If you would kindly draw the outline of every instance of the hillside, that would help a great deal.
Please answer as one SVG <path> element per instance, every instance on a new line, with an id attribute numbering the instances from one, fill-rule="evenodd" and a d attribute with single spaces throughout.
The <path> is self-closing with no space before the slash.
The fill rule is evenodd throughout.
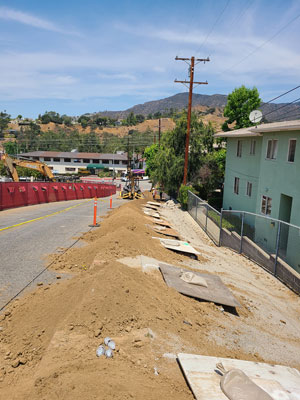
<path id="1" fill-rule="evenodd" d="M 145 116 L 159 112 L 163 113 L 171 109 L 176 110 L 181 110 L 186 108 L 188 103 L 188 92 L 181 93 L 159 100 L 151 101 L 136 105 L 124 111 L 101 111 L 96 114 L 117 118 L 125 118 L 131 111 L 135 114 L 141 114 Z M 266 116 L 265 119 L 268 122 L 278 121 L 280 119 L 291 120 L 300 118 L 300 102 L 292 104 L 284 103 L 270 103 L 272 104 L 262 103 L 261 109 Z M 218 94 L 210 95 L 193 94 L 193 106 L 197 108 L 197 106 L 204 106 L 208 108 L 219 108 L 222 113 L 227 101 L 227 95 Z"/>

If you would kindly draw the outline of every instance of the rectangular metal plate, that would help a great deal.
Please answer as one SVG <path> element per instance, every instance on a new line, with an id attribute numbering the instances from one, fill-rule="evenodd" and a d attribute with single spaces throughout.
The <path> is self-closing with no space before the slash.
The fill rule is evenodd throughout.
<path id="1" fill-rule="evenodd" d="M 205 279 L 207 283 L 207 287 L 200 286 L 191 284 L 184 281 L 180 278 L 181 272 L 192 272 L 189 270 L 162 263 L 159 264 L 161 272 L 167 285 L 175 289 L 179 292 L 188 296 L 207 301 L 232 307 L 241 307 L 240 303 L 235 298 L 227 287 L 226 287 L 219 276 L 191 271 L 196 275 Z"/>

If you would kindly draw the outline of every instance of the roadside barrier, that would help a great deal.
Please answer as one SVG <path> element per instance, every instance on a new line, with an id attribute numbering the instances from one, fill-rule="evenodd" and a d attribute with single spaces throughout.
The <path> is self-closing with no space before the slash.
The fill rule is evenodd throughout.
<path id="1" fill-rule="evenodd" d="M 50 182 L 0 182 L 0 211 L 6 209 L 30 205 L 52 202 L 72 200 L 91 198 L 96 197 L 98 198 L 111 196 L 116 193 L 116 185 L 109 183 L 80 183 Z"/>

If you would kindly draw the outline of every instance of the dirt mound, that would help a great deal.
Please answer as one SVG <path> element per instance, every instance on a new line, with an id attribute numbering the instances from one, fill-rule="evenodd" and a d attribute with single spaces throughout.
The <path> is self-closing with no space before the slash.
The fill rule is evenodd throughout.
<path id="1" fill-rule="evenodd" d="M 62 256 L 62 262 L 55 262 L 55 269 L 74 271 L 74 278 L 66 280 L 58 280 L 55 284 L 38 286 L 36 291 L 15 302 L 1 315 L 0 350 L 1 365 L 0 370 L 0 398 L 11 399 L 53 399 L 58 398 L 71 399 L 156 399 L 160 398 L 193 399 L 173 355 L 180 352 L 191 352 L 256 360 L 254 356 L 216 345 L 210 338 L 210 331 L 214 329 L 221 314 L 220 308 L 210 303 L 202 303 L 184 296 L 167 287 L 158 271 L 147 273 L 127 267 L 117 262 L 117 258 L 142 254 L 176 264 L 185 257 L 164 249 L 157 240 L 151 239 L 153 231 L 145 225 L 146 220 L 140 206 L 147 200 L 140 200 L 129 203 L 114 211 L 102 221 L 101 227 L 85 235 L 86 246 L 69 251 Z M 118 348 L 113 359 L 96 358 L 96 350 L 106 335 L 114 338 Z"/>
<path id="2" fill-rule="evenodd" d="M 161 246 L 158 240 L 152 240 L 153 236 L 167 238 L 163 235 L 155 232 L 148 226 L 150 222 L 146 219 L 141 206 L 146 203 L 147 199 L 143 199 L 132 202 L 112 211 L 108 216 L 104 218 L 99 229 L 95 229 L 84 235 L 83 240 L 87 242 L 88 246 L 81 248 L 72 249 L 58 258 L 54 255 L 54 263 L 51 267 L 58 271 L 63 271 L 68 272 L 73 271 L 84 270 L 90 267 L 95 257 L 105 261 L 142 254 L 147 256 L 156 258 L 166 262 L 175 263 L 186 260 L 186 256 L 176 254 L 167 250 Z M 206 258 L 199 256 L 199 260 L 204 262 Z"/>

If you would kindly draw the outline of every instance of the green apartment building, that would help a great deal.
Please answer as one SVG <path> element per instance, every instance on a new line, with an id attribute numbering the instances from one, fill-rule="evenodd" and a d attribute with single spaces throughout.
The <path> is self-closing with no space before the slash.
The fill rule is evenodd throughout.
<path id="1" fill-rule="evenodd" d="M 223 210 L 239 210 L 258 214 L 259 216 L 247 215 L 246 223 L 253 228 L 255 242 L 271 253 L 275 247 L 278 229 L 278 222 L 273 220 L 280 220 L 300 227 L 300 120 L 263 124 L 253 127 L 215 134 L 215 137 L 222 137 L 227 138 L 227 150 L 223 202 Z M 280 232 L 280 255 L 291 265 L 300 272 L 300 230 L 281 223 Z"/>

